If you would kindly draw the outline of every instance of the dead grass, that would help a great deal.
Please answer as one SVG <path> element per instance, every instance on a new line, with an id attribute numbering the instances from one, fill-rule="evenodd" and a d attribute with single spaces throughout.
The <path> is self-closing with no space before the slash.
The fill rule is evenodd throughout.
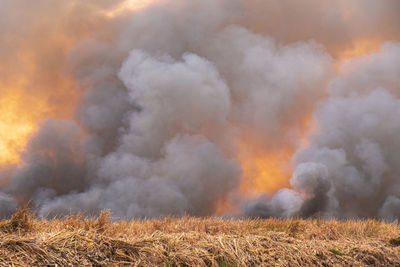
<path id="1" fill-rule="evenodd" d="M 154 220 L 110 222 L 110 212 L 103 212 L 98 218 L 92 219 L 77 215 L 64 219 L 40 220 L 29 214 L 27 207 L 22 207 L 11 219 L 0 221 L 0 266 L 19 266 L 34 265 L 45 266 L 90 265 L 94 266 L 117 265 L 158 266 L 348 266 L 400 266 L 400 226 L 396 223 L 388 224 L 374 220 L 360 221 L 345 221 L 314 219 L 304 220 L 300 219 L 282 220 L 277 219 L 231 220 L 216 218 L 200 218 L 186 217 L 178 219 L 170 218 Z"/>

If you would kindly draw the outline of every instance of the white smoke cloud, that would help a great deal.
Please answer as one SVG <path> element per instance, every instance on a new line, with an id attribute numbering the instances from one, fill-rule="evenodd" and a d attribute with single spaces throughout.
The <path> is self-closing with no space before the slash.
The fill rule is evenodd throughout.
<path id="1" fill-rule="evenodd" d="M 174 62 L 173 59 L 167 57 L 159 60 L 152 58 L 142 52 L 133 50 L 121 69 L 119 76 L 127 88 L 130 102 L 140 107 L 140 111 L 129 116 L 127 133 L 121 137 L 122 141 L 119 148 L 132 152 L 137 155 L 150 157 L 158 154 L 163 144 L 178 132 L 195 134 L 210 131 L 220 130 L 226 123 L 226 118 L 230 109 L 230 91 L 211 63 L 204 59 L 193 54 L 184 54 L 181 62 Z"/>
<path id="2" fill-rule="evenodd" d="M 104 209 L 110 209 L 115 217 L 121 218 L 132 217 L 154 217 L 172 215 L 182 216 L 186 213 L 197 215 L 210 215 L 215 210 L 216 200 L 222 197 L 228 192 L 236 187 L 239 180 L 239 168 L 236 161 L 225 158 L 217 147 L 200 136 L 178 136 L 169 141 L 162 153 L 162 157 L 156 161 L 142 158 L 131 153 L 114 152 L 108 155 L 101 160 L 98 172 L 99 180 L 86 192 L 64 196 L 48 202 L 41 207 L 40 214 L 47 215 L 68 214 L 71 210 L 76 212 L 82 210 L 89 212 L 94 212 Z"/>
<path id="3" fill-rule="evenodd" d="M 338 202 L 338 206 L 331 209 L 326 208 L 319 211 L 323 212 L 333 212 L 339 216 L 360 217 L 367 217 L 378 216 L 378 212 L 386 197 L 396 193 L 399 187 L 396 178 L 399 173 L 397 152 L 399 148 L 399 142 L 397 142 L 397 136 L 400 130 L 400 125 L 398 121 L 398 115 L 400 111 L 400 100 L 393 95 L 382 89 L 377 89 L 367 94 L 344 97 L 332 97 L 322 103 L 315 114 L 320 132 L 310 138 L 311 144 L 306 148 L 297 152 L 295 156 L 295 163 L 302 163 L 295 170 L 306 164 L 319 164 L 327 169 L 330 183 L 334 192 L 331 196 L 325 195 L 333 201 Z M 315 180 L 315 173 L 306 171 L 303 175 L 308 179 Z M 313 187 L 306 186 L 307 190 Z M 320 179 L 325 175 L 319 175 Z"/>
<path id="4" fill-rule="evenodd" d="M 86 36 L 66 57 L 65 66 L 82 88 L 83 93 L 76 111 L 76 121 L 50 120 L 44 122 L 29 143 L 19 165 L 0 171 L 1 181 L 8 185 L 0 189 L 0 216 L 8 216 L 17 207 L 17 201 L 32 201 L 43 217 L 82 211 L 90 215 L 109 208 L 115 218 L 139 218 L 189 214 L 203 216 L 215 214 L 219 201 L 229 199 L 240 207 L 239 215 L 258 217 L 320 216 L 345 218 L 362 217 L 399 218 L 400 185 L 397 178 L 400 174 L 399 154 L 400 74 L 400 43 L 386 42 L 378 52 L 348 60 L 337 73 L 334 69 L 335 55 L 338 49 L 352 42 L 352 36 L 369 36 L 366 28 L 350 26 L 348 20 L 340 16 L 344 2 L 340 1 L 327 9 L 327 1 L 302 3 L 291 1 L 260 3 L 256 1 L 200 1 L 167 0 L 156 2 L 147 8 L 114 19 L 102 20 L 98 29 Z M 291 188 L 282 189 L 272 196 L 264 194 L 255 199 L 240 192 L 241 166 L 237 159 L 236 142 L 242 138 L 253 140 L 265 151 L 277 151 L 282 147 L 297 148 L 301 142 L 303 126 L 308 114 L 313 114 L 317 129 L 308 138 L 307 145 L 296 151 L 293 160 L 294 172 L 291 179 Z M 85 9 L 94 18 L 114 5 L 111 1 L 101 1 L 94 5 L 73 3 L 69 8 L 72 21 L 77 22 Z M 395 20 L 390 7 L 398 4 L 388 0 L 380 2 L 382 16 L 374 16 L 372 20 L 381 26 Z M 300 18 L 305 18 L 300 9 L 310 11 L 310 18 L 296 33 L 292 30 Z M 372 1 L 354 1 L 353 5 L 369 10 Z M 389 26 L 383 34 L 384 38 L 396 36 Z M 276 16 L 286 10 L 281 7 L 299 7 L 287 11 L 290 16 Z M 322 25 L 325 30 L 338 26 L 334 34 L 318 29 Z M 364 15 L 357 13 L 357 21 L 367 21 Z M 10 33 L 6 26 L 0 27 L 0 32 Z M 259 9 L 268 12 L 269 16 L 259 14 Z M 63 2 L 58 8 L 65 9 L 67 4 Z M 89 29 L 96 23 L 88 20 Z M 339 36 L 337 42 L 332 41 L 333 36 Z"/>

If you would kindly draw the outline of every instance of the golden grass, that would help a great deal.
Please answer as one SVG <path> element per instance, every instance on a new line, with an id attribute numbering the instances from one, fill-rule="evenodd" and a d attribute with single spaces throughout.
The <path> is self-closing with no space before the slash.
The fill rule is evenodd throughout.
<path id="1" fill-rule="evenodd" d="M 109 212 L 104 212 L 96 219 L 83 218 L 78 215 L 64 219 L 40 220 L 29 214 L 26 207 L 19 210 L 11 219 L 0 221 L 0 266 L 24 266 L 29 265 L 44 266 L 91 265 L 95 266 L 114 265 L 158 266 L 351 266 L 400 266 L 400 226 L 396 223 L 389 224 L 373 220 L 361 221 L 347 221 L 312 219 L 292 219 L 288 220 L 272 219 L 230 220 L 218 218 L 200 218 L 186 217 L 178 219 L 168 218 L 152 220 L 110 222 Z"/>

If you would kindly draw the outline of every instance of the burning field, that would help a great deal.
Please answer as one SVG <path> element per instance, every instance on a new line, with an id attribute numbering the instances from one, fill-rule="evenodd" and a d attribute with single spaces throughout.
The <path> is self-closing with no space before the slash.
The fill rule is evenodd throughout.
<path id="1" fill-rule="evenodd" d="M 21 204 L 30 203 L 41 218 L 50 218 L 79 213 L 85 216 L 95 216 L 108 209 L 113 220 L 191 216 L 221 216 L 231 218 L 293 218 L 382 219 L 392 221 L 400 218 L 400 4 L 398 0 L 337 0 L 309 0 L 305 1 L 285 0 L 150 0 L 146 1 L 76 0 L 0 0 L 0 217 L 9 218 Z"/>
<path id="2" fill-rule="evenodd" d="M 400 1 L 396 0 L 141 0 L 0 0 L 0 265 L 112 265 L 123 264 L 177 266 L 253 266 L 258 265 L 299 266 L 399 266 L 400 168 Z M 35 215 L 27 214 L 26 204 L 33 209 Z"/>

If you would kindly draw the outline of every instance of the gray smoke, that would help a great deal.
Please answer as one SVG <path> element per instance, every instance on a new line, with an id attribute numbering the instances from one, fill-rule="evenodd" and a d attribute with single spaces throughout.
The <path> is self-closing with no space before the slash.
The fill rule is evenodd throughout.
<path id="1" fill-rule="evenodd" d="M 113 1 L 100 1 L 90 4 L 62 1 L 52 8 L 46 0 L 33 13 L 31 20 L 45 11 L 69 9 L 66 19 L 84 27 L 75 38 L 72 50 L 65 49 L 65 54 L 56 54 L 52 65 L 40 65 L 40 75 L 52 74 L 72 76 L 82 93 L 74 120 L 49 119 L 41 122 L 39 129 L 30 140 L 19 165 L 1 167 L 0 216 L 9 216 L 19 204 L 31 201 L 42 216 L 63 215 L 81 211 L 87 214 L 96 214 L 105 209 L 110 209 L 114 218 L 141 218 L 188 214 L 198 216 L 214 215 L 222 199 L 240 207 L 235 215 L 257 217 L 323 216 L 344 218 L 363 217 L 399 218 L 400 198 L 399 168 L 400 100 L 400 44 L 387 42 L 378 52 L 348 61 L 339 73 L 334 69 L 335 53 L 356 39 L 373 36 L 365 27 L 346 27 L 351 24 L 346 18 L 335 16 L 343 9 L 344 1 L 327 8 L 327 1 L 305 1 L 304 6 L 296 1 L 271 1 L 267 4 L 256 1 L 203 0 L 199 1 L 166 0 L 155 2 L 146 8 L 106 20 L 101 13 L 119 4 Z M 237 156 L 237 140 L 253 140 L 265 151 L 279 151 L 280 147 L 298 148 L 301 143 L 304 121 L 312 112 L 317 128 L 308 138 L 308 144 L 298 149 L 293 158 L 294 171 L 290 188 L 283 189 L 274 195 L 248 196 L 239 191 L 242 172 Z M 391 27 L 398 16 L 391 13 L 397 2 L 388 0 L 378 3 L 371 1 L 354 1 L 354 5 L 364 8 L 378 6 L 382 14 L 369 19 L 377 24 L 389 26 L 378 37 L 397 41 L 400 36 Z M 304 16 L 301 10 L 311 10 L 310 22 L 305 23 L 298 31 L 291 30 Z M 16 8 L 27 1 L 0 0 L 0 5 Z M 18 19 L 15 11 L 5 20 L 0 7 L 0 22 L 7 21 L 13 26 Z M 0 29 L 7 38 L 12 30 L 5 22 Z M 46 85 L 57 85 L 58 78 L 42 79 Z M 363 15 L 357 13 L 356 22 L 370 21 Z M 331 35 L 324 30 L 337 26 L 341 29 Z M 63 25 L 65 36 L 71 35 L 71 28 Z M 343 33 L 348 38 L 330 40 Z M 7 71 L 0 68 L 0 74 L 7 77 Z M 323 31 L 316 28 L 322 19 Z M 277 16 L 287 9 L 287 16 Z"/>
<path id="2" fill-rule="evenodd" d="M 294 189 L 288 196 L 296 195 L 301 197 L 299 209 L 291 212 L 290 216 L 298 215 L 303 216 L 320 216 L 344 218 L 360 218 L 377 217 L 387 219 L 399 219 L 400 169 L 399 153 L 400 145 L 398 138 L 400 131 L 400 98 L 400 44 L 387 43 L 382 46 L 383 51 L 350 61 L 344 67 L 345 74 L 333 79 L 330 86 L 330 96 L 319 104 L 314 113 L 317 130 L 309 136 L 309 144 L 296 152 L 293 161 L 296 167 L 291 182 Z M 264 206 L 263 213 L 276 215 L 270 204 L 276 201 L 277 194 L 270 200 L 266 200 L 262 202 Z M 285 209 L 277 216 L 287 216 Z"/>

